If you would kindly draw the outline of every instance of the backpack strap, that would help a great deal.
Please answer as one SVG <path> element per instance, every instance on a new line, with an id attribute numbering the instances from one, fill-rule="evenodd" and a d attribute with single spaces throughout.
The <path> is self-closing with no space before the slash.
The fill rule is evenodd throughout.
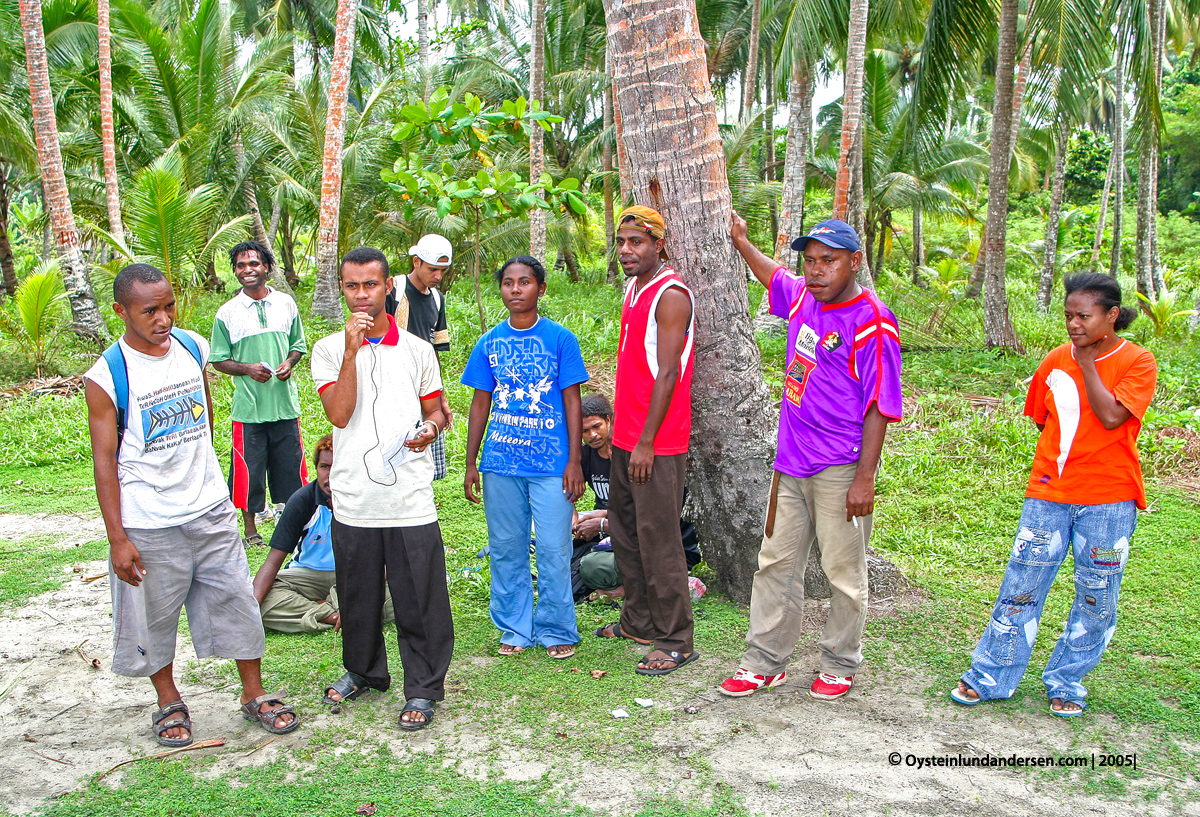
<path id="1" fill-rule="evenodd" d="M 113 381 L 116 411 L 117 415 L 117 457 L 119 457 L 122 441 L 127 425 L 127 415 L 129 399 L 129 392 L 127 363 L 119 342 L 115 341 L 109 347 L 105 349 L 102 355 L 107 364 Z"/>
<path id="2" fill-rule="evenodd" d="M 192 337 L 182 330 L 174 328 L 171 331 L 172 338 L 178 341 L 191 355 L 201 369 L 202 378 L 204 374 L 204 366 L 201 352 L 198 345 Z"/>

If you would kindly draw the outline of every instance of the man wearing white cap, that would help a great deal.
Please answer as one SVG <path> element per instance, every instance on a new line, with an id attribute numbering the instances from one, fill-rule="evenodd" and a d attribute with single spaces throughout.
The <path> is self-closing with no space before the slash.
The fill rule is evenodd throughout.
<path id="1" fill-rule="evenodd" d="M 398 326 L 405 329 L 411 334 L 431 343 L 438 354 L 450 350 L 450 341 L 444 296 L 437 288 L 452 261 L 453 251 L 450 241 L 438 234 L 425 234 L 409 251 L 413 265 L 402 290 L 388 296 L 387 311 L 395 317 Z M 440 435 L 431 447 L 435 464 L 435 479 L 443 479 L 447 473 L 444 438 Z M 444 391 L 441 397 L 441 408 L 448 429 L 453 419 Z"/>

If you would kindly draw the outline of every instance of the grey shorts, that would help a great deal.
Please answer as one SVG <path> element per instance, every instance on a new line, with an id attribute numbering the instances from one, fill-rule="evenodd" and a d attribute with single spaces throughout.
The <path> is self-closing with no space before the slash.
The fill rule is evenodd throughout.
<path id="1" fill-rule="evenodd" d="M 110 568 L 114 631 L 113 672 L 134 677 L 147 677 L 174 662 L 180 610 L 186 605 L 189 630 L 197 656 L 247 660 L 262 658 L 265 647 L 264 631 L 258 605 L 253 595 L 252 584 L 232 502 L 225 500 L 196 519 L 179 526 L 160 529 L 126 529 L 127 536 L 139 552 L 146 574 L 137 588 L 117 578 Z"/>

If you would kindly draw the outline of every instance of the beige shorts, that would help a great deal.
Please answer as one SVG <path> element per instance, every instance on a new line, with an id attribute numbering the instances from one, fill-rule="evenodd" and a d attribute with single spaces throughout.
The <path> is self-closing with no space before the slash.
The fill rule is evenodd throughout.
<path id="1" fill-rule="evenodd" d="M 174 661 L 180 610 L 186 606 L 189 631 L 197 656 L 247 660 L 263 657 L 265 644 L 263 627 L 238 529 L 235 508 L 227 499 L 197 518 L 180 526 L 160 529 L 126 529 L 127 536 L 139 552 L 146 574 L 137 588 L 117 578 L 110 568 L 114 631 L 113 672 L 134 677 L 148 677 Z"/>

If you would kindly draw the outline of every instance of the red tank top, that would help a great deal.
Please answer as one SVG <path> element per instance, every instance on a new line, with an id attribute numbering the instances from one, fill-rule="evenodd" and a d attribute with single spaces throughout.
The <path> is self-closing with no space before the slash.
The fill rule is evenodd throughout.
<path id="1" fill-rule="evenodd" d="M 627 287 L 622 313 L 615 387 L 613 445 L 630 452 L 636 447 L 647 419 L 653 387 L 659 370 L 657 354 L 658 328 L 655 313 L 662 294 L 671 287 L 679 287 L 692 301 L 692 294 L 672 267 L 663 267 L 646 286 L 638 291 L 635 280 Z M 691 427 L 691 397 L 694 315 L 694 306 L 680 360 L 679 377 L 667 413 L 655 439 L 655 455 L 667 456 L 687 453 Z"/>

